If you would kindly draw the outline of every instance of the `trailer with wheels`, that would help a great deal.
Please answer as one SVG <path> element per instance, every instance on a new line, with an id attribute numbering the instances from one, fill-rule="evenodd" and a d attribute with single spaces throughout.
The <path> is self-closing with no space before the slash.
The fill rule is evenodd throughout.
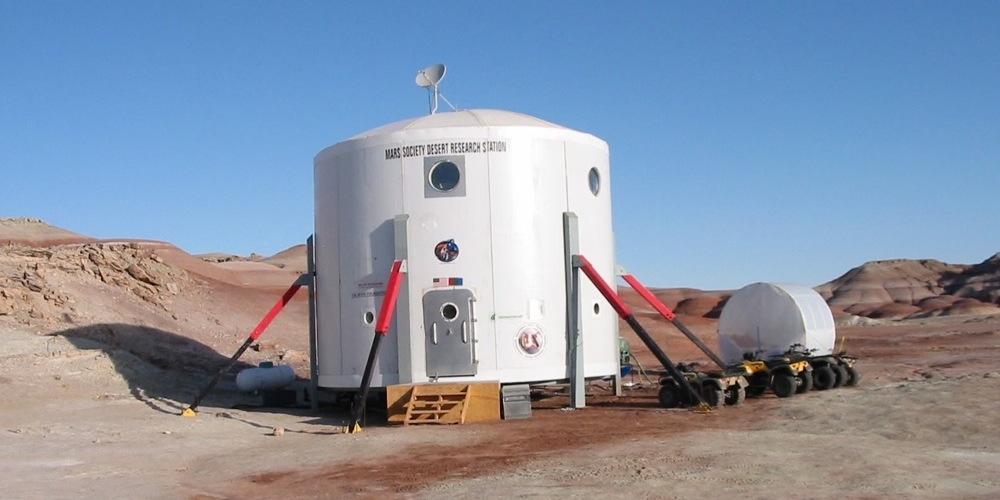
<path id="1" fill-rule="evenodd" d="M 843 351 L 826 355 L 813 355 L 800 344 L 795 344 L 788 352 L 793 355 L 803 356 L 813 368 L 813 388 L 820 391 L 846 386 L 856 386 L 860 381 L 860 376 L 854 366 L 858 358 Z"/>
<path id="2" fill-rule="evenodd" d="M 857 358 L 843 353 L 843 338 L 840 351 L 835 351 L 836 339 L 836 326 L 829 306 L 820 294 L 808 287 L 788 284 L 755 283 L 736 291 L 727 301 L 720 314 L 718 331 L 719 351 L 727 362 L 743 361 L 754 374 L 751 378 L 751 394 L 761 393 L 769 388 L 783 394 L 788 393 L 788 375 L 796 378 L 795 393 L 807 392 L 812 389 L 825 390 L 844 385 L 856 385 L 860 378 L 854 366 Z M 811 370 L 794 369 L 801 360 L 809 365 Z M 791 367 L 790 373 L 784 369 L 786 365 Z"/>
<path id="3" fill-rule="evenodd" d="M 743 365 L 749 373 L 748 379 L 749 383 L 747 390 L 749 396 L 760 396 L 769 389 L 780 398 L 785 398 L 809 391 L 814 384 L 813 369 L 805 356 L 794 354 L 770 356 L 763 360 L 757 359 L 752 355 L 747 355 Z"/>
<path id="4" fill-rule="evenodd" d="M 721 372 L 714 371 L 706 372 L 698 370 L 696 366 L 679 363 L 676 368 L 684 375 L 690 385 L 698 390 L 704 402 L 711 407 L 716 408 L 726 405 L 738 405 L 745 400 L 748 383 L 744 375 L 746 371 L 740 366 Z M 687 399 L 684 392 L 674 379 L 670 377 L 662 377 L 660 381 L 660 388 L 658 398 L 662 407 L 670 408 L 695 404 Z"/>

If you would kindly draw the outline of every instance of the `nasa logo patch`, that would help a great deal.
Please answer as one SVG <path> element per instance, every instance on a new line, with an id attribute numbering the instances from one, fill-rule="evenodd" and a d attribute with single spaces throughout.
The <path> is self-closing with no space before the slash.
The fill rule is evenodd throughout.
<path id="1" fill-rule="evenodd" d="M 437 258 L 442 262 L 450 262 L 455 260 L 459 254 L 459 249 L 453 238 L 449 240 L 441 241 L 435 246 L 434 253 Z"/>

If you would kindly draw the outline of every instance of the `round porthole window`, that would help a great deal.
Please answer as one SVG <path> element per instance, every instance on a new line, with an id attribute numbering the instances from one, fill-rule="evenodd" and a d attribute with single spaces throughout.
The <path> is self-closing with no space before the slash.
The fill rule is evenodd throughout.
<path id="1" fill-rule="evenodd" d="M 590 191 L 596 196 L 600 190 L 600 182 L 601 184 L 600 174 L 596 167 L 592 167 L 589 172 L 588 178 Z"/>
<path id="2" fill-rule="evenodd" d="M 447 303 L 441 307 L 441 314 L 443 318 L 447 321 L 452 321 L 456 319 L 459 312 L 456 305 L 451 303 Z"/>
<path id="3" fill-rule="evenodd" d="M 461 172 L 458 166 L 454 163 L 450 161 L 441 161 L 432 166 L 429 172 L 429 181 L 431 185 L 435 190 L 443 192 L 451 191 L 459 184 L 461 176 Z"/>

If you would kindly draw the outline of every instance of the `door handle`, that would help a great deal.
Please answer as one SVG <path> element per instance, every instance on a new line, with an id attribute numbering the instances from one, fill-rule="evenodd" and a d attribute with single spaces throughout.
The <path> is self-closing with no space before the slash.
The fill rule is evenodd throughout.
<path id="1" fill-rule="evenodd" d="M 461 326 L 462 336 L 462 340 L 465 344 L 469 342 L 468 330 L 468 326 L 466 321 L 463 321 Z"/>
<path id="2" fill-rule="evenodd" d="M 431 331 L 432 337 L 432 343 L 436 345 L 438 344 L 437 325 L 436 323 L 432 323 Z"/>
<path id="3" fill-rule="evenodd" d="M 479 361 L 478 356 L 478 341 L 475 337 L 475 330 L 473 330 L 471 339 L 472 349 L 472 364 L 478 364 Z M 472 322 L 474 328 L 477 321 L 476 317 L 475 298 L 471 296 L 468 300 L 469 312 L 469 321 Z M 463 327 L 465 327 L 465 323 L 463 323 Z"/>

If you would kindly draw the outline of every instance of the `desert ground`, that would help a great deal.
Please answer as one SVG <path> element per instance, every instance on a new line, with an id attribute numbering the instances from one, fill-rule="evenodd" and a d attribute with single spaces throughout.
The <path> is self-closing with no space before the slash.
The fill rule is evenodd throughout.
<path id="1" fill-rule="evenodd" d="M 342 434 L 348 416 L 344 404 L 323 404 L 319 410 L 262 407 L 259 397 L 238 392 L 230 372 L 202 403 L 195 418 L 179 416 L 285 290 L 305 269 L 305 250 L 300 245 L 274 256 L 190 255 L 167 242 L 93 239 L 31 219 L 0 219 L 0 447 L 0 471 L 5 479 L 0 498 L 547 498 L 713 498 L 718 496 L 832 498 L 997 498 L 1000 491 L 1000 253 L 979 264 L 948 264 L 935 261 L 884 261 L 864 264 L 815 289 L 831 304 L 846 351 L 859 357 L 860 385 L 798 395 L 782 400 L 770 394 L 707 414 L 658 407 L 656 393 L 657 361 L 623 323 L 621 331 L 649 376 L 631 375 L 624 396 L 615 398 L 607 381 L 589 383 L 586 408 L 571 410 L 563 387 L 538 388 L 530 419 L 445 426 L 389 426 L 377 407 L 369 411 L 363 433 Z M 308 303 L 301 292 L 241 360 L 245 367 L 264 361 L 291 364 L 301 378 L 308 377 Z M 718 310 L 732 291 L 653 290 L 707 345 L 715 346 Z M 706 357 L 627 289 L 622 291 L 641 321 L 675 361 L 708 363 Z"/>

